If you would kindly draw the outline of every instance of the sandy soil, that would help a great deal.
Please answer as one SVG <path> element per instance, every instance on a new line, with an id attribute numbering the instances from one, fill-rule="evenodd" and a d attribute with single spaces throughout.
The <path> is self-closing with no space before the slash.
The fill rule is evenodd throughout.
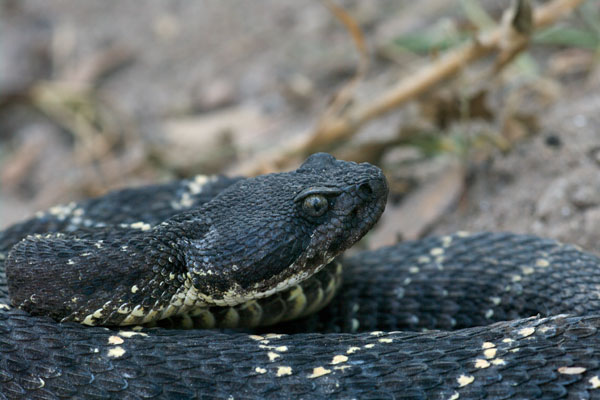
<path id="1" fill-rule="evenodd" d="M 24 0 L 3 2 L 0 29 L 3 45 L 0 61 L 0 93 L 13 93 L 45 80 L 67 83 L 69 87 L 92 87 L 106 108 L 115 113 L 116 126 L 129 127 L 110 136 L 114 141 L 70 133 L 68 124 L 57 122 L 52 110 L 15 104 L 0 108 L 0 229 L 52 204 L 102 193 L 111 188 L 190 175 L 199 172 L 232 171 L 266 147 L 276 147 L 312 128 L 334 91 L 353 74 L 358 57 L 347 33 L 320 2 L 266 1 L 249 3 L 245 1 L 149 2 L 97 2 Z M 559 98 L 537 114 L 541 127 L 532 137 L 520 141 L 506 153 L 494 151 L 485 161 L 468 165 L 468 179 L 459 197 L 428 232 L 448 232 L 456 230 L 496 230 L 524 232 L 553 237 L 597 252 L 600 235 L 600 87 L 597 70 L 559 83 Z M 404 2 L 391 0 L 378 2 L 345 1 L 345 5 L 360 24 L 372 48 L 400 34 L 414 31 L 458 14 L 457 8 L 443 1 Z M 375 55 L 368 77 L 370 84 L 360 89 L 363 99 L 407 73 L 407 68 Z M 361 137 L 394 135 L 413 106 L 368 125 Z"/>

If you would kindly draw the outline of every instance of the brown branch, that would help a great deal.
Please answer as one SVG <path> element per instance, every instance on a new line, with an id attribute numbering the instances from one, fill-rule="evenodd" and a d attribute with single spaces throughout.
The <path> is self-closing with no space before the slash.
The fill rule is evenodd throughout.
<path id="1" fill-rule="evenodd" d="M 324 135 L 336 141 L 345 139 L 353 135 L 363 124 L 392 110 L 423 93 L 438 83 L 452 76 L 465 66 L 476 60 L 488 55 L 495 50 L 501 50 L 507 45 L 503 42 L 505 38 L 505 30 L 501 26 L 491 32 L 482 35 L 470 43 L 454 50 L 424 68 L 415 74 L 401 80 L 398 84 L 367 104 L 359 105 L 349 110 L 347 114 L 338 119 L 323 124 L 313 134 L 305 146 L 308 152 L 316 150 L 309 146 L 314 137 Z M 538 29 L 553 23 L 576 8 L 584 0 L 555 0 L 533 11 L 533 29 Z M 514 49 L 520 49 L 526 48 L 519 43 L 514 43 Z"/>
<path id="2" fill-rule="evenodd" d="M 343 112 L 353 100 L 355 91 L 358 85 L 363 79 L 367 72 L 369 64 L 369 59 L 366 42 L 363 33 L 355 19 L 341 7 L 330 0 L 323 0 L 324 4 L 337 19 L 340 20 L 350 35 L 353 41 L 359 56 L 359 62 L 355 73 L 351 80 L 342 87 L 333 97 L 333 99 L 321 117 L 317 125 L 326 124 L 328 120 L 339 118 Z M 325 135 L 312 135 L 312 142 L 304 145 L 312 148 L 319 148 L 328 143 L 333 141 Z"/>
<path id="3" fill-rule="evenodd" d="M 447 53 L 437 60 L 430 63 L 415 74 L 409 76 L 399 82 L 393 87 L 372 100 L 347 108 L 342 115 L 322 119 L 314 132 L 302 144 L 290 146 L 287 150 L 278 150 L 278 156 L 270 158 L 261 165 L 275 165 L 280 168 L 286 166 L 298 156 L 304 156 L 332 144 L 349 139 L 366 123 L 393 110 L 424 93 L 437 84 L 451 77 L 467 65 L 490 54 L 495 51 L 513 57 L 526 47 L 530 33 L 553 23 L 573 11 L 584 0 L 554 0 L 532 11 L 533 12 L 531 32 L 514 32 L 518 29 L 513 29 L 511 35 L 507 34 L 506 27 L 501 25 L 489 32 L 484 32 L 469 43 Z"/>

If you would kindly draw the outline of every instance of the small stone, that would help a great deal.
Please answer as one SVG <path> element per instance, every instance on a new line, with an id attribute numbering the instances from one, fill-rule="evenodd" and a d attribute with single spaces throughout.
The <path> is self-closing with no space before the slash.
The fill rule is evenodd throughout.
<path id="1" fill-rule="evenodd" d="M 546 136 L 545 141 L 546 145 L 550 147 L 557 148 L 561 147 L 562 145 L 562 143 L 561 138 L 553 134 L 550 135 Z"/>
<path id="2" fill-rule="evenodd" d="M 592 185 L 580 185 L 570 194 L 569 199 L 573 205 L 579 208 L 586 208 L 596 206 L 600 204 L 600 190 L 598 186 Z"/>

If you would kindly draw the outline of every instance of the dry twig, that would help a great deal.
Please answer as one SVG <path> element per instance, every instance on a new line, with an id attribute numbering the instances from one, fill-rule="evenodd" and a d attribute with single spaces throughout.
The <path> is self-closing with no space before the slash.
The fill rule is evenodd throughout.
<path id="1" fill-rule="evenodd" d="M 388 90 L 372 100 L 346 108 L 341 115 L 329 115 L 321 120 L 316 129 L 305 141 L 283 150 L 278 150 L 278 156 L 263 158 L 262 169 L 255 169 L 244 172 L 255 173 L 263 171 L 265 164 L 279 168 L 286 166 L 297 156 L 303 156 L 336 143 L 344 141 L 353 136 L 364 124 L 393 110 L 424 93 L 437 84 L 451 77 L 469 64 L 494 52 L 499 52 L 495 68 L 499 70 L 511 60 L 527 46 L 528 39 L 532 32 L 551 24 L 573 11 L 584 0 L 554 0 L 531 11 L 531 30 L 528 25 L 528 10 L 524 1 L 517 1 L 512 11 L 511 29 L 507 30 L 505 23 L 491 31 L 482 33 L 469 43 L 453 50 L 429 64 L 413 75 L 407 77 Z"/>

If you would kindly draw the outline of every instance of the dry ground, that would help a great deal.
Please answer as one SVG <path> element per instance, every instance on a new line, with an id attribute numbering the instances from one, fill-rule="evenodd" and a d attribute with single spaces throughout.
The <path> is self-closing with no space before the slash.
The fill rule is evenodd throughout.
<path id="1" fill-rule="evenodd" d="M 199 1 L 97 2 L 25 0 L 1 2 L 0 33 L 3 42 L 0 63 L 0 229 L 52 204 L 100 194 L 112 188 L 208 172 L 236 173 L 257 159 L 263 151 L 277 149 L 311 130 L 337 89 L 353 75 L 357 64 L 356 50 L 347 31 L 320 2 L 271 1 Z M 527 110 L 536 122 L 515 127 L 528 132 L 510 137 L 510 146 L 465 154 L 437 149 L 426 161 L 415 155 L 415 148 L 399 148 L 380 159 L 396 190 L 386 223 L 371 239 L 371 247 L 391 242 L 399 235 L 409 237 L 458 230 L 499 230 L 525 232 L 552 237 L 596 251 L 600 236 L 600 76 L 593 60 L 593 52 L 562 47 L 535 49 L 530 55 L 542 68 L 532 82 L 549 97 Z M 437 0 L 414 2 L 388 0 L 376 2 L 344 1 L 344 5 L 361 27 L 371 52 L 372 65 L 356 96 L 364 101 L 414 71 L 414 56 L 392 55 L 382 49 L 395 38 L 452 19 L 465 20 L 456 3 Z M 413 103 L 365 127 L 351 147 L 336 154 L 360 154 L 371 140 L 393 140 L 401 129 L 424 119 L 423 105 L 432 104 L 431 99 Z M 486 87 L 486 104 L 493 116 L 489 129 L 506 130 L 505 104 L 515 99 L 506 94 L 524 78 L 512 74 Z M 467 91 L 481 69 L 475 69 L 439 91 Z M 413 221 L 415 204 L 434 209 L 429 221 Z M 504 2 L 482 2 L 491 15 L 498 17 Z M 583 71 L 560 64 L 583 59 Z M 517 104 L 526 109 L 530 100 L 523 98 Z M 465 131 L 478 131 L 480 120 Z M 443 132 L 457 130 L 454 125 L 438 130 Z M 550 82 L 547 91 L 536 85 Z M 458 174 L 446 173 L 457 165 Z M 405 162 L 416 157 L 417 165 Z"/>

